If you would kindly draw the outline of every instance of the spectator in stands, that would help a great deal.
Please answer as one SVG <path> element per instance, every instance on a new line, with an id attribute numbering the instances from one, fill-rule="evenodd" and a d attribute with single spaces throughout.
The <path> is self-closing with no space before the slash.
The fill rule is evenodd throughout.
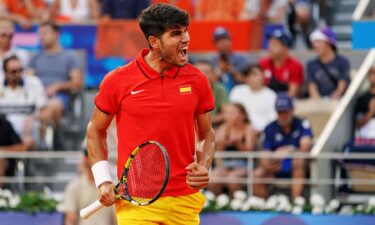
<path id="1" fill-rule="evenodd" d="M 143 9 L 147 8 L 150 4 L 150 0 L 120 0 L 122 1 L 116 0 L 101 0 L 101 17 L 104 19 L 136 19 Z"/>
<path id="2" fill-rule="evenodd" d="M 334 21 L 334 18 L 336 14 L 336 10 L 337 6 L 336 2 L 332 0 L 316 0 L 314 1 L 318 8 L 319 12 L 319 14 L 317 18 L 314 18 L 318 23 L 323 25 L 332 26 Z"/>
<path id="3" fill-rule="evenodd" d="M 216 133 L 216 151 L 229 151 L 248 152 L 255 149 L 256 139 L 256 135 L 247 118 L 247 114 L 245 109 L 241 104 L 235 103 L 229 103 L 223 107 L 224 123 L 220 125 Z M 210 183 L 208 188 L 216 194 L 221 194 L 224 188 L 228 188 L 229 192 L 232 196 L 233 192 L 241 188 L 241 185 L 235 180 L 246 176 L 246 159 L 226 159 L 222 161 L 216 161 L 216 165 L 212 172 L 211 177 L 212 179 L 219 178 L 229 178 L 231 182 L 225 185 L 222 183 Z"/>
<path id="4" fill-rule="evenodd" d="M 200 0 L 197 2 L 196 15 L 196 20 L 215 21 L 234 21 L 240 19 L 241 12 L 243 11 L 245 4 L 245 0 Z"/>
<path id="5" fill-rule="evenodd" d="M 311 12 L 312 10 L 312 0 L 289 0 L 289 5 L 288 24 L 291 35 L 292 35 L 293 43 L 296 43 L 298 35 L 302 35 L 302 38 L 304 43 L 306 47 L 311 48 L 311 44 L 309 39 L 309 35 L 311 31 L 311 26 L 315 26 L 315 22 L 312 18 Z"/>
<path id="6" fill-rule="evenodd" d="M 93 202 L 97 200 L 97 191 L 91 169 L 88 159 L 87 151 L 84 151 L 84 155 L 81 161 L 78 169 L 79 177 L 69 182 L 65 189 L 63 205 L 63 209 L 65 216 L 65 225 L 76 225 L 80 224 L 93 225 L 112 225 L 116 224 L 115 214 L 113 206 L 104 208 L 93 215 L 89 219 L 84 222 L 79 215 L 79 211 Z"/>
<path id="7" fill-rule="evenodd" d="M 39 32 L 42 49 L 43 50 L 31 59 L 29 67 L 30 69 L 29 73 L 38 76 L 41 80 L 46 90 L 49 100 L 46 106 L 42 109 L 41 116 L 43 122 L 53 122 L 57 128 L 64 110 L 67 110 L 70 102 L 70 94 L 79 91 L 83 86 L 83 78 L 81 66 L 76 56 L 63 49 L 59 43 L 59 33 L 60 29 L 58 25 L 52 22 L 43 22 L 39 28 Z"/>
<path id="8" fill-rule="evenodd" d="M 4 19 L 0 19 L 0 72 L 0 77 L 4 76 L 3 75 L 3 62 L 4 58 L 9 56 L 11 55 L 15 55 L 21 60 L 23 67 L 26 67 L 29 61 L 29 54 L 24 50 L 18 48 L 12 45 L 12 41 L 14 34 L 14 25 L 12 21 L 10 20 Z"/>
<path id="9" fill-rule="evenodd" d="M 288 4 L 288 0 L 246 0 L 246 3 L 243 11 L 240 18 L 243 19 L 250 19 L 254 20 L 255 19 L 263 21 L 269 23 L 286 24 L 286 12 Z"/>
<path id="10" fill-rule="evenodd" d="M 231 91 L 235 84 L 242 83 L 243 79 L 242 74 L 238 71 L 242 71 L 243 67 L 249 63 L 247 58 L 244 56 L 233 52 L 231 48 L 231 43 L 232 45 L 230 34 L 228 30 L 223 27 L 217 27 L 214 32 L 214 37 L 213 37 L 217 53 L 214 57 L 213 62 L 218 65 L 220 76 L 220 81 L 225 87 L 229 94 L 230 90 Z"/>
<path id="11" fill-rule="evenodd" d="M 280 93 L 285 92 L 290 96 L 295 97 L 299 96 L 303 82 L 304 77 L 303 72 L 303 67 L 301 62 L 297 59 L 293 57 L 289 54 L 289 48 L 291 45 L 291 40 L 288 34 L 283 30 L 276 30 L 270 34 L 268 38 L 268 50 L 269 56 L 263 57 L 259 62 L 260 66 L 264 69 L 265 77 L 265 81 L 266 85 L 273 89 L 276 93 Z"/>
<path id="12" fill-rule="evenodd" d="M 152 0 L 152 4 L 162 3 L 175 5 L 176 6 L 188 12 L 190 18 L 194 18 L 195 16 L 195 0 Z"/>
<path id="13" fill-rule="evenodd" d="M 277 118 L 275 107 L 276 96 L 275 92 L 264 85 L 264 74 L 261 67 L 259 65 L 253 64 L 246 67 L 244 71 L 244 76 L 245 84 L 235 86 L 230 95 L 230 101 L 233 102 L 242 104 L 245 108 L 248 114 L 248 118 L 251 122 L 253 129 L 259 133 L 263 131 L 266 125 L 273 121 Z"/>
<path id="14" fill-rule="evenodd" d="M 3 68 L 5 76 L 2 80 L 0 77 L 0 112 L 6 115 L 8 120 L 11 122 L 12 126 L 16 132 L 21 138 L 23 144 L 29 148 L 35 147 L 39 140 L 39 112 L 45 105 L 47 101 L 44 88 L 41 82 L 37 77 L 27 76 L 23 76 L 22 73 L 23 69 L 20 60 L 15 56 L 10 56 L 4 60 Z"/>
<path id="15" fill-rule="evenodd" d="M 215 101 L 215 108 L 211 113 L 212 117 L 211 119 L 212 123 L 216 126 L 222 122 L 223 121 L 222 106 L 226 103 L 228 102 L 228 95 L 226 90 L 223 85 L 219 83 L 219 77 L 212 62 L 208 60 L 199 60 L 194 63 L 195 66 L 203 73 L 207 76 L 210 83 L 214 95 Z"/>
<path id="16" fill-rule="evenodd" d="M 100 12 L 100 6 L 98 0 L 54 0 L 50 8 L 51 17 L 60 21 L 67 22 L 74 22 L 72 23 L 81 22 L 86 22 L 90 21 L 95 20 L 99 18 Z"/>
<path id="17" fill-rule="evenodd" d="M 348 143 L 344 145 L 343 151 L 346 153 L 375 153 L 375 66 L 372 66 L 368 73 L 368 78 L 370 86 L 369 89 L 362 94 L 360 96 L 357 100 L 354 110 L 354 123 L 355 127 L 354 132 L 352 138 Z M 343 160 L 343 168 L 345 168 L 343 175 L 343 178 L 347 178 L 345 172 L 348 172 L 349 176 L 355 179 L 360 179 L 363 177 L 359 177 L 355 171 L 361 171 L 361 173 L 367 171 L 375 165 L 375 160 L 371 159 L 366 159 L 364 158 L 360 160 L 348 159 Z M 361 189 L 367 186 L 362 187 L 354 185 L 352 188 L 353 190 L 357 189 Z M 345 185 L 341 188 L 347 188 Z"/>
<path id="18" fill-rule="evenodd" d="M 17 134 L 14 130 L 10 122 L 6 119 L 5 115 L 1 114 L 0 115 L 0 152 L 3 151 L 24 151 L 29 147 L 27 146 L 23 145 L 21 140 Z M 8 159 L 0 158 L 0 177 L 5 176 L 14 176 L 15 168 L 15 160 L 13 159 Z M 3 183 L 0 182 L 0 189 L 5 187 Z"/>
<path id="19" fill-rule="evenodd" d="M 373 145 L 375 148 L 375 65 L 369 71 L 368 77 L 370 85 L 370 89 L 361 95 L 357 101 L 355 108 L 355 123 L 357 130 L 356 134 L 356 138 L 357 142 L 364 142 L 356 144 L 362 144 Z"/>
<path id="20" fill-rule="evenodd" d="M 48 13 L 45 4 L 43 0 L 0 0 L 0 18 L 5 19 L 9 19 L 19 24 L 22 28 L 27 29 L 31 27 L 33 21 L 40 21 L 48 17 Z"/>
<path id="21" fill-rule="evenodd" d="M 293 103 L 292 98 L 284 94 L 280 94 L 277 98 L 275 106 L 278 114 L 277 120 L 271 123 L 265 128 L 264 135 L 263 149 L 270 154 L 276 154 L 277 158 L 262 158 L 260 161 L 260 165 L 254 170 L 254 179 L 265 178 L 271 178 L 275 176 L 280 177 L 291 177 L 294 179 L 301 179 L 305 178 L 306 172 L 306 162 L 302 159 L 294 159 L 286 158 L 285 154 L 299 151 L 300 152 L 307 152 L 310 150 L 312 142 L 312 133 L 310 124 L 307 120 L 303 120 L 293 115 Z M 265 198 L 268 196 L 266 185 L 257 183 L 259 184 L 254 184 L 254 195 Z M 303 184 L 297 183 L 293 183 L 291 187 L 291 194 L 293 198 L 303 195 Z"/>
<path id="22" fill-rule="evenodd" d="M 312 42 L 314 50 L 317 55 L 317 58 L 312 60 L 307 63 L 307 76 L 308 88 L 310 97 L 315 99 L 324 98 L 338 99 L 342 97 L 350 81 L 350 65 L 347 58 L 338 54 L 337 52 L 336 37 L 335 33 L 329 28 L 318 28 L 311 34 L 310 38 Z"/>

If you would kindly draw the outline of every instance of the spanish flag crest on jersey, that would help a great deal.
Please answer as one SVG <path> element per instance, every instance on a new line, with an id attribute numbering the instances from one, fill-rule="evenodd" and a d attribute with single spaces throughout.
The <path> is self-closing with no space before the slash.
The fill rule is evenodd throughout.
<path id="1" fill-rule="evenodd" d="M 181 85 L 183 86 L 179 86 L 179 90 L 180 94 L 190 94 L 192 93 L 192 89 L 191 85 Z"/>

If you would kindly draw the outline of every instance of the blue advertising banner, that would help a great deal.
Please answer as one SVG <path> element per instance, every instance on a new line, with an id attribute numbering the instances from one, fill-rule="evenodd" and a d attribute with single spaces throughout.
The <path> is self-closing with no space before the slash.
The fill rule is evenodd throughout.
<path id="1" fill-rule="evenodd" d="M 375 225 L 375 216 L 365 215 L 346 216 L 342 215 L 319 215 L 303 214 L 298 216 L 294 215 L 278 213 L 250 212 L 222 212 L 218 213 L 203 213 L 201 216 L 201 225 L 326 225 L 330 224 L 335 225 Z"/>
<path id="2" fill-rule="evenodd" d="M 123 65 L 129 61 L 119 57 L 113 57 L 100 59 L 96 59 L 94 53 L 95 47 L 96 29 L 97 29 L 96 25 L 65 25 L 61 26 L 60 39 L 62 46 L 66 49 L 72 49 L 85 52 L 84 66 L 85 70 L 85 88 L 97 88 L 106 73 L 119 66 Z M 17 27 L 14 43 L 18 46 L 31 51 L 38 51 L 40 48 L 37 31 L 37 26 L 33 26 L 31 30 L 24 31 Z"/>
<path id="3" fill-rule="evenodd" d="M 310 214 L 294 215 L 278 213 L 252 212 L 220 212 L 216 213 L 202 213 L 200 225 L 375 225 L 375 216 L 367 215 L 356 215 L 352 216 L 338 215 L 312 215 Z M 22 224 L 33 225 L 63 225 L 63 213 L 37 213 L 31 214 L 16 212 L 0 212 L 0 224 L 9 225 L 18 225 Z"/>
<path id="4" fill-rule="evenodd" d="M 64 217 L 62 213 L 36 213 L 30 214 L 18 212 L 0 212 L 0 224 L 5 225 L 59 225 L 63 225 L 64 219 Z"/>
<path id="5" fill-rule="evenodd" d="M 375 20 L 367 20 L 365 21 L 354 21 L 352 24 L 352 47 L 353 49 L 364 50 L 372 48 L 375 48 Z"/>

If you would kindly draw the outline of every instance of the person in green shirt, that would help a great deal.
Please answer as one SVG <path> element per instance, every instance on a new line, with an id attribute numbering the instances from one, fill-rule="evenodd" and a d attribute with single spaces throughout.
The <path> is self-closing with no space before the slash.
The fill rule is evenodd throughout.
<path id="1" fill-rule="evenodd" d="M 211 85 L 214 96 L 215 102 L 215 108 L 212 112 L 211 110 L 212 119 L 212 123 L 214 127 L 216 127 L 223 121 L 222 110 L 221 111 L 222 105 L 223 105 L 228 102 L 228 94 L 225 88 L 222 84 L 219 83 L 219 77 L 215 70 L 215 68 L 212 62 L 208 60 L 199 60 L 194 63 L 195 67 L 199 69 L 200 71 L 206 75 Z"/>

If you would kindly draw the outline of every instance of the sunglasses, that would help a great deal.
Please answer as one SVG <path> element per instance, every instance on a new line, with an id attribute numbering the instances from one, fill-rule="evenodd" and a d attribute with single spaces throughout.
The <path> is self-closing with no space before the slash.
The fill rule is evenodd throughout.
<path id="1" fill-rule="evenodd" d="M 7 74 L 8 73 L 13 75 L 18 74 L 23 72 L 23 68 L 15 68 L 17 69 L 13 69 L 7 70 Z"/>
<path id="2" fill-rule="evenodd" d="M 2 33 L 0 33 L 0 37 L 5 38 L 10 38 L 11 39 L 13 37 L 14 33 L 10 33 L 4 32 Z"/>

